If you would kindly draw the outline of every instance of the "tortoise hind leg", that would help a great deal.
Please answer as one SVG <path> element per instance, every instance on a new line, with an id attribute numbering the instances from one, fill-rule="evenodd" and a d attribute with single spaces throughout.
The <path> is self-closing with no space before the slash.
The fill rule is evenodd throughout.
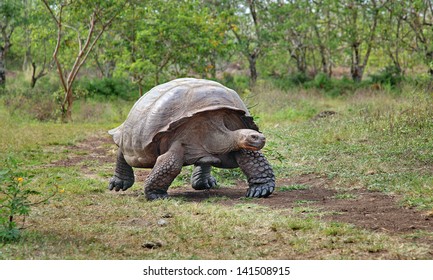
<path id="1" fill-rule="evenodd" d="M 145 183 L 144 188 L 145 195 L 148 200 L 163 199 L 168 197 L 167 191 L 169 187 L 172 182 L 181 171 L 183 164 L 183 147 L 179 144 L 175 144 L 164 154 L 158 157 L 156 162 L 151 172 L 146 179 Z"/>
<path id="2" fill-rule="evenodd" d="M 274 191 L 275 187 L 275 177 L 272 168 L 263 154 L 259 151 L 244 150 L 240 150 L 236 155 L 236 159 L 240 167 L 243 172 L 247 177 L 249 186 L 246 196 L 249 197 L 267 197 Z"/>
<path id="3" fill-rule="evenodd" d="M 124 156 L 120 149 L 119 148 L 117 156 L 117 160 L 114 175 L 110 180 L 108 188 L 110 189 L 108 190 L 113 190 L 117 191 L 122 190 L 124 191 L 131 187 L 134 183 L 135 179 L 134 180 L 134 175 L 132 167 L 128 165 L 124 158 Z"/>
<path id="4" fill-rule="evenodd" d="M 216 180 L 210 173 L 211 169 L 211 165 L 196 165 L 194 169 L 191 177 L 191 181 L 192 187 L 196 190 L 203 190 L 213 188 L 217 185 L 217 181 Z"/>

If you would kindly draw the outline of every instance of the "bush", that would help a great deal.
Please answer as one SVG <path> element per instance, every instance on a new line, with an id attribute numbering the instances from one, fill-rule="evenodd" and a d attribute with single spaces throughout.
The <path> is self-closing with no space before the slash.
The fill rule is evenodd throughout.
<path id="1" fill-rule="evenodd" d="M 311 77 L 310 77 L 305 73 L 300 72 L 296 72 L 288 76 L 288 79 L 292 84 L 297 85 L 301 85 L 306 83 L 310 81 L 311 81 Z"/>
<path id="2" fill-rule="evenodd" d="M 357 83 L 350 79 L 345 76 L 341 79 L 331 78 L 324 73 L 318 73 L 314 78 L 314 79 L 304 84 L 304 88 L 309 89 L 314 88 L 323 91 L 327 96 L 336 97 L 342 95 L 346 93 L 355 91 L 358 88 L 365 86 L 365 82 Z"/>
<path id="3" fill-rule="evenodd" d="M 249 89 L 250 85 L 249 77 L 240 75 L 233 75 L 226 73 L 224 73 L 223 77 L 220 81 L 221 84 L 236 91 L 237 93 L 241 94 Z"/>
<path id="4" fill-rule="evenodd" d="M 394 88 L 400 84 L 403 79 L 403 75 L 401 69 L 393 65 L 391 65 L 386 67 L 382 70 L 375 74 L 370 74 L 369 76 L 373 84 L 377 84 L 389 86 L 393 88 Z"/>
<path id="5" fill-rule="evenodd" d="M 334 88 L 334 84 L 330 77 L 327 74 L 323 73 L 318 73 L 311 82 L 307 83 L 311 86 L 318 89 L 322 89 L 326 91 L 328 91 Z"/>
<path id="6" fill-rule="evenodd" d="M 266 77 L 265 80 L 271 82 L 272 85 L 279 89 L 284 90 L 286 91 L 305 84 L 312 80 L 307 74 L 296 72 L 298 73 L 293 73 L 288 75 L 270 76 Z"/>
<path id="7" fill-rule="evenodd" d="M 137 98 L 138 94 L 138 87 L 134 84 L 125 79 L 115 78 L 103 78 L 101 79 L 84 79 L 77 82 L 77 87 L 78 87 L 87 92 L 89 97 L 99 96 L 107 98 L 108 97 L 123 98 L 121 99 L 129 100 Z"/>

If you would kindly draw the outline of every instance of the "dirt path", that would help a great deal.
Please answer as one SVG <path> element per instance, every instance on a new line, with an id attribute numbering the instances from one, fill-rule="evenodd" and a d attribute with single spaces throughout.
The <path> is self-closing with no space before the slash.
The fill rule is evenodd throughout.
<path id="1" fill-rule="evenodd" d="M 277 209 L 291 209 L 300 205 L 316 209 L 322 218 L 326 220 L 349 223 L 364 229 L 386 232 L 390 234 L 415 234 L 421 230 L 431 233 L 420 237 L 414 237 L 414 242 L 433 242 L 433 216 L 414 209 L 403 208 L 398 205 L 398 197 L 392 196 L 379 192 L 372 192 L 365 189 L 359 189 L 344 193 L 346 197 L 338 198 L 338 193 L 331 181 L 312 174 L 291 178 L 284 178 L 277 180 L 277 186 L 303 185 L 307 188 L 288 191 L 277 191 L 268 198 L 248 200 L 248 203 L 255 203 Z M 57 166 L 74 166 L 89 161 L 96 161 L 100 164 L 112 163 L 114 169 L 116 147 L 108 136 L 95 136 L 68 148 L 70 152 L 67 159 L 50 164 Z M 212 199 L 217 203 L 229 206 L 241 203 L 241 199 L 245 194 L 248 185 L 243 181 L 239 181 L 235 187 L 222 187 L 208 191 L 195 191 L 191 188 L 176 188 L 168 190 L 171 197 L 181 197 L 187 201 L 199 202 Z M 148 174 L 148 170 L 136 170 L 137 181 L 141 183 Z M 97 177 L 89 166 L 81 165 L 82 172 L 88 176 Z M 136 191 L 137 195 L 142 191 Z"/>

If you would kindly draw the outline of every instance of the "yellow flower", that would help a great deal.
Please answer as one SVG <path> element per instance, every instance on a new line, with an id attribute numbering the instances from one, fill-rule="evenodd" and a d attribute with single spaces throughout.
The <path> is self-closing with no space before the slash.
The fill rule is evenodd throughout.
<path id="1" fill-rule="evenodd" d="M 15 180 L 19 183 L 23 182 L 24 179 L 21 177 L 20 177 Z"/>
<path id="2" fill-rule="evenodd" d="M 60 189 L 59 192 L 60 193 L 64 193 L 66 191 L 64 189 Z"/>

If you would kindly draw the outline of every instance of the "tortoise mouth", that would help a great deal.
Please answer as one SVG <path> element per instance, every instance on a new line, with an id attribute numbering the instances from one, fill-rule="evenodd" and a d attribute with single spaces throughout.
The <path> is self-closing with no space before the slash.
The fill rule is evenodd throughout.
<path id="1" fill-rule="evenodd" d="M 262 148 L 263 148 L 264 145 L 260 146 L 262 147 L 258 146 L 260 147 L 249 145 L 245 145 L 245 146 L 241 148 L 254 151 L 258 151 Z"/>
<path id="2" fill-rule="evenodd" d="M 257 137 L 256 136 L 252 137 L 248 137 L 248 139 L 242 143 L 241 148 L 249 150 L 257 151 L 262 149 L 264 147 L 266 140 L 264 136 L 261 135 Z"/>

